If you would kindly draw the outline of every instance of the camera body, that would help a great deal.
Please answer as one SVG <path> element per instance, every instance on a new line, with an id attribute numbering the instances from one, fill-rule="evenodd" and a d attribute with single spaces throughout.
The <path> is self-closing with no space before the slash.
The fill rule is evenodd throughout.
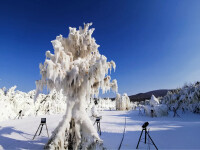
<path id="1" fill-rule="evenodd" d="M 99 122 L 102 118 L 102 116 L 98 116 L 97 118 L 96 116 L 96 122 Z"/>
<path id="2" fill-rule="evenodd" d="M 41 118 L 41 124 L 45 124 L 46 122 L 46 118 Z"/>
<path id="3" fill-rule="evenodd" d="M 142 126 L 143 130 L 144 129 L 150 124 L 147 122 L 145 122 Z"/>
<path id="4" fill-rule="evenodd" d="M 100 121 L 100 118 L 96 118 L 96 121 Z"/>

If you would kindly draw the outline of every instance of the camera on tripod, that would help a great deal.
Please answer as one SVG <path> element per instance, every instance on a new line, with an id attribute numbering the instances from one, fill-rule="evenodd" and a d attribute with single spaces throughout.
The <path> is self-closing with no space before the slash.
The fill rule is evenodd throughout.
<path id="1" fill-rule="evenodd" d="M 147 141 L 147 135 L 148 137 L 149 138 L 151 142 L 154 146 L 156 149 L 157 150 L 158 150 L 158 149 L 151 137 L 150 138 L 149 131 L 147 133 L 147 127 L 149 124 L 149 122 L 145 122 L 142 126 L 142 130 L 140 135 L 138 143 L 136 147 L 136 149 L 138 149 L 140 141 L 141 141 L 141 138 L 144 131 L 145 136 L 144 140 L 145 140 L 144 142 L 146 145 Z"/>
<path id="2" fill-rule="evenodd" d="M 142 126 L 143 130 L 144 129 L 150 124 L 147 122 L 145 122 Z"/>
<path id="3" fill-rule="evenodd" d="M 33 141 L 36 136 L 38 132 L 39 131 L 38 137 L 41 133 L 44 125 L 46 126 L 46 129 L 48 137 L 49 137 L 48 129 L 47 126 L 46 122 L 46 118 L 41 118 L 41 121 L 39 126 L 33 138 Z M 40 128 L 40 132 L 39 130 Z"/>
<path id="4" fill-rule="evenodd" d="M 96 122 L 97 125 L 97 130 L 101 136 L 101 134 L 100 121 L 102 118 L 102 116 L 98 116 L 100 117 L 96 117 L 96 119 L 93 125 L 95 125 Z"/>

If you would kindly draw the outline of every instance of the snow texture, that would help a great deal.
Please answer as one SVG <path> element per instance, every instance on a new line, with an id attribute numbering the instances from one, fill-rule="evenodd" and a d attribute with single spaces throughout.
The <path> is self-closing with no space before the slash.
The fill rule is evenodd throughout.
<path id="1" fill-rule="evenodd" d="M 111 90 L 116 91 L 118 89 L 116 80 L 111 81 L 111 78 L 108 74 L 110 69 L 110 73 L 113 67 L 114 71 L 116 67 L 114 61 L 108 62 L 106 57 L 100 54 L 98 49 L 99 45 L 97 45 L 95 40 L 92 36 L 93 31 L 94 33 L 94 28 L 88 29 L 93 23 L 88 23 L 84 24 L 84 28 L 80 27 L 79 26 L 79 30 L 69 27 L 69 34 L 67 38 L 65 38 L 61 35 L 57 36 L 55 40 L 51 41 L 54 49 L 54 54 L 49 51 L 46 52 L 46 58 L 44 63 L 40 65 L 40 73 L 42 76 L 41 80 L 36 81 L 36 99 L 39 92 L 47 85 L 48 90 L 55 89 L 58 91 L 62 90 L 63 95 L 66 97 L 67 108 L 66 109 L 66 113 L 59 125 L 55 130 L 54 133 L 49 141 L 46 146 L 46 148 L 51 149 L 65 149 L 69 148 L 70 144 L 70 137 L 75 137 L 72 141 L 72 145 L 73 149 L 77 149 L 81 145 L 82 148 L 88 148 L 96 142 L 101 144 L 101 139 L 94 128 L 90 119 L 86 112 L 87 104 L 94 96 L 98 96 L 100 88 L 103 93 Z M 69 123 L 73 123 L 76 124 L 72 127 Z"/>
<path id="2" fill-rule="evenodd" d="M 191 113 L 187 110 L 185 114 L 180 113 L 181 110 L 178 110 L 181 118 L 173 118 L 173 113 L 169 113 L 169 116 L 163 117 L 156 117 L 152 118 L 147 116 L 138 116 L 138 110 L 133 111 L 100 111 L 100 115 L 102 116 L 101 124 L 101 128 L 102 132 L 101 138 L 104 142 L 104 147 L 109 150 L 114 150 L 118 149 L 120 142 L 122 138 L 122 134 L 124 129 L 124 121 L 126 116 L 127 123 L 125 135 L 122 145 L 121 150 L 128 150 L 135 149 L 142 129 L 142 124 L 147 121 L 149 122 L 148 130 L 150 127 L 150 135 L 159 149 L 170 150 L 180 150 L 184 149 L 191 150 L 200 148 L 199 136 L 200 132 L 200 124 L 199 115 Z M 62 120 L 62 115 L 51 115 L 32 117 L 32 116 L 17 120 L 9 120 L 1 122 L 0 133 L 0 150 L 4 149 L 12 150 L 19 149 L 42 150 L 45 144 L 48 140 L 47 134 L 44 128 L 40 136 L 36 136 L 35 140 L 32 139 L 39 125 L 41 117 L 47 117 L 47 124 L 50 135 L 57 125 L 58 127 L 58 122 Z M 148 149 L 148 145 L 141 142 L 138 149 Z M 149 149 L 155 149 L 152 144 Z"/>

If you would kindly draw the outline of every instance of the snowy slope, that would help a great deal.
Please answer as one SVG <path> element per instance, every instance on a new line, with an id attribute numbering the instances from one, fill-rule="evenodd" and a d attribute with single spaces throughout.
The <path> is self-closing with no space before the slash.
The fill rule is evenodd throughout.
<path id="1" fill-rule="evenodd" d="M 104 146 L 108 149 L 112 149 L 116 150 L 119 146 L 124 128 L 125 116 L 127 122 L 126 131 L 123 143 L 121 149 L 127 150 L 128 149 L 135 149 L 138 141 L 141 130 L 141 126 L 145 121 L 149 121 L 150 134 L 152 138 L 160 150 L 161 149 L 200 149 L 199 135 L 200 133 L 200 122 L 199 115 L 193 114 L 188 112 L 183 115 L 179 112 L 180 118 L 173 118 L 171 113 L 168 117 L 152 118 L 144 116 L 138 116 L 138 110 L 134 111 L 103 111 L 99 113 L 102 115 L 101 125 L 102 133 L 101 137 L 104 141 Z M 40 121 L 40 117 L 28 117 L 23 119 L 17 120 L 11 120 L 0 122 L 0 149 L 42 149 L 44 145 L 48 139 L 47 134 L 44 128 L 41 136 L 37 136 L 34 141 L 32 139 L 39 125 Z M 50 134 L 58 124 L 62 117 L 62 115 L 47 115 L 47 124 Z M 147 149 L 147 145 L 141 143 L 138 149 Z M 154 148 L 151 146 L 152 150 Z"/>

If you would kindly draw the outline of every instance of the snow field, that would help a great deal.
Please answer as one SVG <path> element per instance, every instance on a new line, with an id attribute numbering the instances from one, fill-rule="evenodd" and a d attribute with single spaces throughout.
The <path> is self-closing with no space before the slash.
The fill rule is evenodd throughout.
<path id="1" fill-rule="evenodd" d="M 135 110 L 136 111 L 101 111 L 99 115 L 102 115 L 101 126 L 102 133 L 101 138 L 103 141 L 105 147 L 110 150 L 114 150 L 118 149 L 123 134 L 125 117 L 127 123 L 126 127 L 126 131 L 123 143 L 121 149 L 126 150 L 135 149 L 142 129 L 141 127 L 144 122 L 149 121 L 150 135 L 159 149 L 196 149 L 200 148 L 199 136 L 200 132 L 200 124 L 199 115 L 186 112 L 186 114 L 182 114 L 178 111 L 181 118 L 173 118 L 173 114 L 174 113 L 170 112 L 168 117 L 160 117 L 154 118 L 143 116 L 138 115 L 139 111 Z M 58 124 L 62 119 L 62 115 L 45 115 L 47 116 L 33 117 L 28 117 L 23 119 L 15 120 L 11 120 L 0 122 L 0 149 L 43 149 L 43 147 L 48 140 L 47 134 L 45 128 L 43 130 L 41 136 L 36 136 L 35 140 L 32 139 L 39 125 L 41 117 L 47 117 L 47 125 L 49 130 L 50 136 L 52 131 L 56 128 Z M 146 145 L 141 142 L 138 149 L 147 149 L 148 145 Z M 154 149 L 154 147 L 152 146 L 149 148 Z"/>

